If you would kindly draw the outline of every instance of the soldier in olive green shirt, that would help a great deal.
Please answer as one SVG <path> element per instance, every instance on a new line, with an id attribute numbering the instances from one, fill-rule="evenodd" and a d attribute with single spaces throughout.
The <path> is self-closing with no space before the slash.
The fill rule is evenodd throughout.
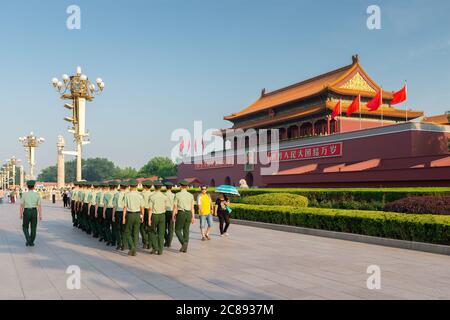
<path id="1" fill-rule="evenodd" d="M 151 192 L 151 188 L 154 182 L 150 181 L 144 181 L 142 184 L 144 188 L 144 189 L 141 193 L 142 196 L 144 201 L 144 220 L 142 224 L 141 222 L 140 228 L 140 232 L 143 244 L 144 249 L 150 249 L 152 244 L 150 239 L 149 237 L 150 229 L 148 226 L 148 220 L 149 214 L 148 212 L 150 204 L 149 203 L 149 199 L 153 192 Z"/>
<path id="2" fill-rule="evenodd" d="M 165 196 L 168 198 L 168 202 L 166 207 L 165 220 L 165 241 L 164 246 L 167 247 L 171 247 L 172 240 L 173 238 L 174 228 L 173 213 L 174 201 L 175 195 L 171 192 L 173 185 L 170 181 L 165 183 L 166 188 L 167 192 L 166 190 Z"/>
<path id="3" fill-rule="evenodd" d="M 22 196 L 20 208 L 20 218 L 22 221 L 22 226 L 23 230 L 26 240 L 26 246 L 34 246 L 34 242 L 36 237 L 36 232 L 38 220 L 42 222 L 42 215 L 41 198 L 38 193 L 34 191 L 35 183 L 37 183 L 33 180 L 29 180 L 27 184 L 29 191 L 24 193 Z M 29 231 L 31 226 L 31 232 Z"/>
<path id="4" fill-rule="evenodd" d="M 126 249 L 128 243 L 130 247 L 130 250 L 128 254 L 132 256 L 136 256 L 136 252 L 139 241 L 139 233 L 140 225 L 143 221 L 144 215 L 144 204 L 142 195 L 136 190 L 138 184 L 136 180 L 129 181 L 130 187 L 130 192 L 126 193 L 124 198 L 125 206 L 123 210 L 123 222 L 126 226 L 125 227 L 125 238 L 124 245 Z"/>
<path id="5" fill-rule="evenodd" d="M 190 224 L 195 224 L 195 201 L 193 195 L 187 191 L 188 186 L 188 182 L 184 180 L 180 181 L 181 191 L 175 195 L 174 204 L 173 215 L 173 219 L 175 222 L 175 232 L 179 241 L 182 245 L 180 252 L 185 252 L 186 254 L 189 240 L 189 236 Z"/>
<path id="6" fill-rule="evenodd" d="M 154 194 L 150 197 L 149 202 L 149 211 L 148 224 L 150 227 L 150 238 L 152 242 L 153 249 L 151 253 L 161 255 L 163 254 L 164 241 L 165 229 L 165 216 L 166 208 L 168 204 L 168 197 L 164 195 L 161 191 L 162 183 L 158 181 L 154 182 L 155 190 Z"/>
<path id="7" fill-rule="evenodd" d="M 103 202 L 104 200 L 103 213 L 103 220 L 104 222 L 103 227 L 107 241 L 107 245 L 116 246 L 116 239 L 112 232 L 113 210 L 114 206 L 113 201 L 115 195 L 117 191 L 118 184 L 113 181 L 108 184 L 109 190 L 104 193 Z"/>
<path id="8" fill-rule="evenodd" d="M 124 180 L 120 184 L 120 190 L 114 195 L 113 202 L 113 217 L 112 215 L 113 222 L 112 231 L 114 236 L 116 240 L 117 245 L 116 250 L 125 250 L 125 225 L 123 221 L 123 210 L 125 206 L 124 199 L 128 185 Z"/>
<path id="9" fill-rule="evenodd" d="M 104 183 L 99 183 L 99 187 L 95 198 L 95 214 L 96 222 L 99 234 L 99 240 L 100 242 L 104 241 L 107 242 L 106 233 L 104 229 L 104 224 L 103 213 L 104 199 L 103 201 L 104 191 L 106 191 L 106 184 Z"/>

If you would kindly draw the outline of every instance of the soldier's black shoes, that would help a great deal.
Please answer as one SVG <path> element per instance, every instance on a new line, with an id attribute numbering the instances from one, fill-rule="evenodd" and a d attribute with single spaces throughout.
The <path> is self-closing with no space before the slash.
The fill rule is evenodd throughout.
<path id="1" fill-rule="evenodd" d="M 27 248 L 29 245 L 29 243 L 27 241 L 26 244 Z"/>
<path id="2" fill-rule="evenodd" d="M 130 251 L 129 250 L 128 255 L 132 256 L 136 256 L 137 255 L 135 251 Z"/>
<path id="3" fill-rule="evenodd" d="M 158 252 L 158 251 L 154 249 L 149 253 L 152 254 L 157 254 Z"/>

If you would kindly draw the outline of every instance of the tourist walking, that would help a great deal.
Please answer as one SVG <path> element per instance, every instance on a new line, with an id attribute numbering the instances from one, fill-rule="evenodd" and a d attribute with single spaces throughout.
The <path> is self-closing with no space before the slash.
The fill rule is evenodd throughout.
<path id="1" fill-rule="evenodd" d="M 229 200 L 225 194 L 221 193 L 216 200 L 215 204 L 214 213 L 219 219 L 220 236 L 229 236 L 228 232 L 227 232 L 230 224 L 231 210 L 229 206 L 230 205 L 230 201 Z"/>
<path id="2" fill-rule="evenodd" d="M 213 202 L 210 195 L 207 191 L 207 186 L 201 186 L 201 192 L 197 198 L 197 202 L 199 214 L 200 223 L 201 239 L 203 241 L 207 240 L 211 240 L 210 234 L 212 227 L 213 220 L 212 216 L 213 210 Z"/>

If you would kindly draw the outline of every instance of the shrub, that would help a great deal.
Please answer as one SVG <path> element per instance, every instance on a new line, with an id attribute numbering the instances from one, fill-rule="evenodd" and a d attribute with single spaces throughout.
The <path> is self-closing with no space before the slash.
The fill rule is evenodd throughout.
<path id="1" fill-rule="evenodd" d="M 318 229 L 360 234 L 379 237 L 450 245 L 450 217 L 446 216 L 422 215 L 412 215 L 388 212 L 368 211 L 334 209 L 312 208 L 297 208 L 285 206 L 264 206 L 241 204 L 232 204 L 233 210 L 233 218 L 270 223 L 290 225 Z"/>
<path id="2" fill-rule="evenodd" d="M 286 193 L 267 193 L 269 194 L 264 194 L 253 196 L 245 197 L 240 200 L 240 203 L 248 204 L 265 205 L 281 205 L 297 207 L 308 207 L 308 199 L 303 196 Z"/>
<path id="3" fill-rule="evenodd" d="M 399 212 L 404 213 L 425 214 L 450 215 L 450 196 L 422 196 L 420 197 L 410 197 L 391 202 L 385 205 L 384 210 L 387 211 Z"/>

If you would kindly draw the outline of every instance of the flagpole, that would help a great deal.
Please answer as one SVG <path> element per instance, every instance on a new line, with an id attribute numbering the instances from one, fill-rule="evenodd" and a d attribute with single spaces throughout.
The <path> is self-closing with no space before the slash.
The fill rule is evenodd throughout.
<path id="1" fill-rule="evenodd" d="M 359 103 L 359 108 L 360 124 L 360 130 L 362 130 L 362 123 L 361 108 L 361 99 L 360 95 L 358 95 Z"/>
<path id="2" fill-rule="evenodd" d="M 383 88 L 381 87 L 380 101 L 381 115 L 381 122 L 382 126 L 384 126 L 383 111 Z"/>
<path id="3" fill-rule="evenodd" d="M 406 122 L 408 122 L 408 115 L 407 104 L 405 104 L 405 108 L 406 114 L 405 112 Z M 407 94 L 407 80 L 405 80 L 405 86 L 406 96 Z"/>

